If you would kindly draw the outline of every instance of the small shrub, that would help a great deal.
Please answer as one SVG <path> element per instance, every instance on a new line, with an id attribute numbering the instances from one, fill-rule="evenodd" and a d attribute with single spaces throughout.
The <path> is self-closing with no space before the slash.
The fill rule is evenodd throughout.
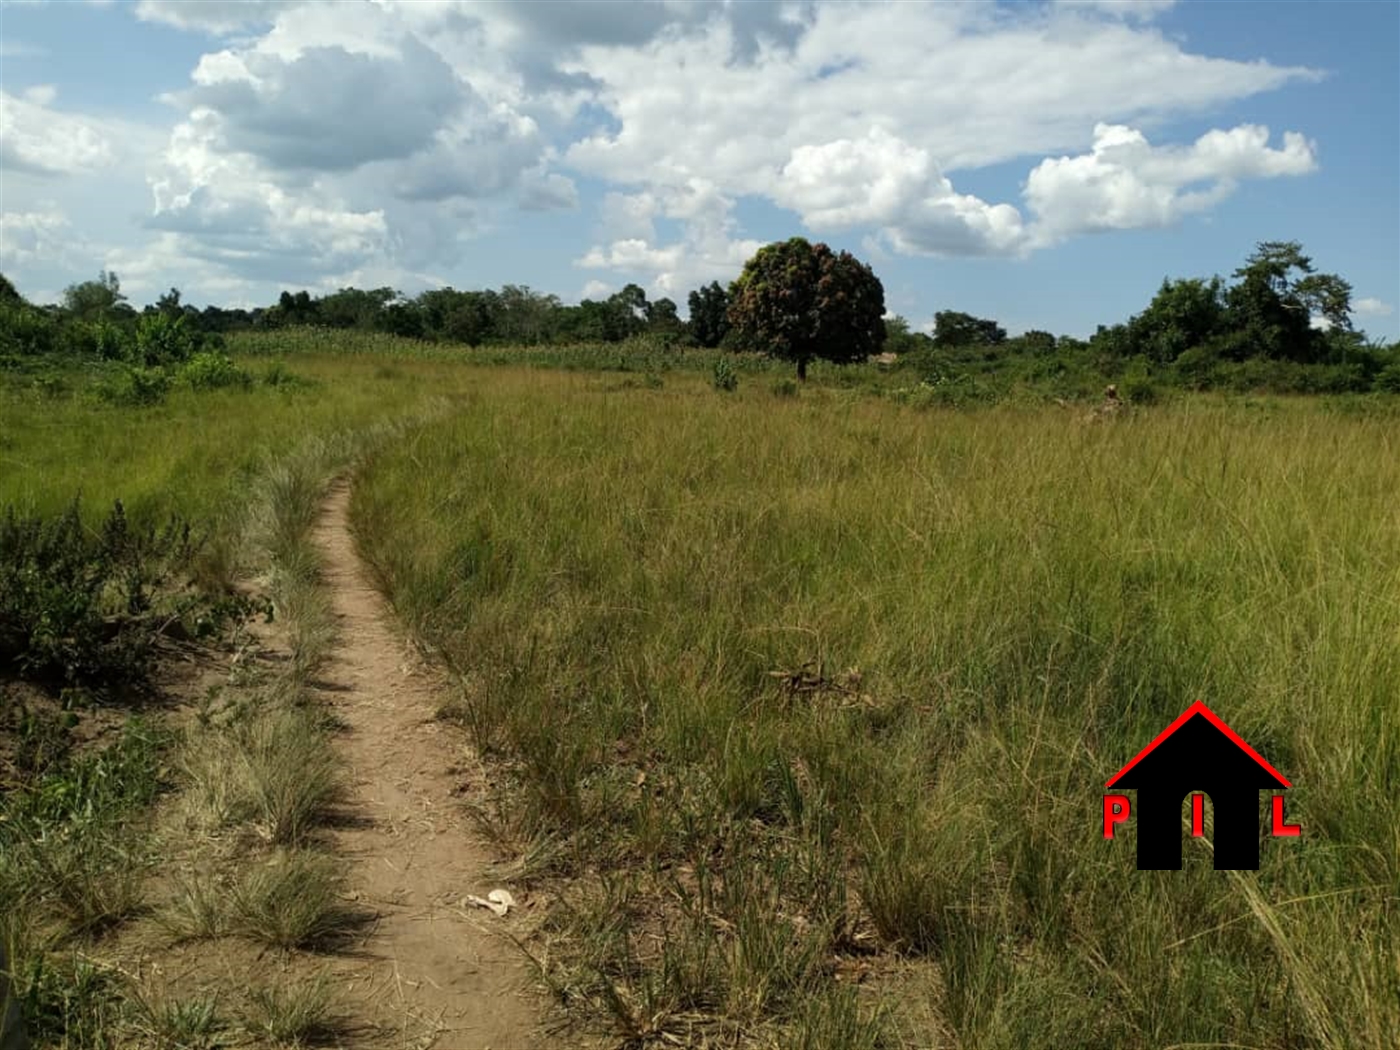
<path id="1" fill-rule="evenodd" d="M 287 985 L 267 985 L 250 991 L 248 1006 L 241 1019 L 244 1028 L 253 1038 L 267 1039 L 277 1044 L 299 1046 L 333 1041 L 336 1025 L 332 1012 L 332 994 L 330 981 L 324 972 L 311 980 Z"/>
<path id="2" fill-rule="evenodd" d="M 0 305 L 0 354 L 12 354 L 18 357 L 37 356 L 51 352 L 58 343 L 59 329 L 56 321 L 48 315 L 25 304 L 8 302 Z"/>
<path id="3" fill-rule="evenodd" d="M 95 358 L 102 361 L 117 361 L 137 364 L 141 363 L 135 352 L 133 339 L 130 330 L 107 320 L 98 320 L 90 322 L 73 321 L 63 326 L 60 332 L 60 347 L 63 352 L 82 358 Z"/>
<path id="4" fill-rule="evenodd" d="M 239 780 L 250 801 L 261 832 L 271 842 L 281 845 L 300 844 L 322 819 L 328 806 L 339 796 L 341 789 L 340 769 L 334 753 L 310 712 L 292 709 L 255 721 L 240 745 Z"/>
<path id="5" fill-rule="evenodd" d="M 36 833 L 17 836 L 8 848 L 13 850 L 18 876 L 33 886 L 41 901 L 74 933 L 100 932 L 122 922 L 140 910 L 143 896 L 142 879 L 144 872 L 141 860 L 127 848 L 127 836 L 116 830 L 81 828 L 65 837 L 42 838 Z"/>
<path id="6" fill-rule="evenodd" d="M 115 405 L 127 407 L 149 406 L 161 403 L 169 392 L 171 380 L 167 374 L 158 368 L 124 365 L 110 378 L 95 385 L 94 390 L 99 400 Z"/>
<path id="7" fill-rule="evenodd" d="M 1157 403 L 1159 396 L 1158 389 L 1151 379 L 1142 374 L 1132 374 L 1123 378 L 1118 385 L 1119 391 L 1124 401 L 1130 404 L 1139 405 L 1149 405 Z"/>
<path id="8" fill-rule="evenodd" d="M 1400 359 L 1388 365 L 1379 372 L 1374 381 L 1374 388 L 1378 391 L 1386 393 L 1400 394 Z"/>
<path id="9" fill-rule="evenodd" d="M 280 361 L 275 361 L 262 373 L 261 380 L 264 385 L 276 388 L 297 388 L 311 385 L 310 381 L 292 372 Z"/>
<path id="10" fill-rule="evenodd" d="M 30 388 L 36 397 L 47 400 L 55 399 L 64 396 L 68 391 L 68 385 L 62 375 L 54 372 L 44 372 L 34 377 Z"/>
<path id="11" fill-rule="evenodd" d="M 797 382 L 790 378 L 783 378 L 776 381 L 771 388 L 774 395 L 781 398 L 796 398 L 799 394 L 799 387 Z"/>
<path id="12" fill-rule="evenodd" d="M 149 367 L 178 364 L 188 361 L 202 347 L 199 333 L 188 327 L 184 316 L 173 316 L 163 313 L 153 313 L 141 317 L 137 324 L 135 338 L 135 356 L 138 362 Z"/>
<path id="13" fill-rule="evenodd" d="M 26 675 L 72 683 L 99 679 L 106 683 L 135 681 L 146 677 L 150 647 L 160 627 L 153 613 L 153 592 L 190 561 L 196 548 L 187 525 L 173 518 L 164 529 L 131 527 L 120 502 L 116 503 L 99 530 L 91 532 L 83 524 L 76 500 L 65 513 L 51 519 L 18 516 L 12 507 L 0 521 L 0 660 Z"/>
<path id="14" fill-rule="evenodd" d="M 133 1026 L 150 1038 L 154 1046 L 170 1050 L 211 1050 L 224 1044 L 218 1035 L 225 1023 L 218 1017 L 218 999 L 211 995 L 202 995 L 189 998 L 174 998 L 166 996 L 149 998 L 133 990 L 131 1000 L 134 1011 Z"/>
<path id="15" fill-rule="evenodd" d="M 194 354 L 180 369 L 179 378 L 194 389 L 201 390 L 235 387 L 247 389 L 252 384 L 252 377 L 232 361 L 226 354 L 215 352 L 202 352 Z"/>
<path id="16" fill-rule="evenodd" d="M 119 980 L 109 971 L 84 960 L 75 952 L 67 957 L 35 955 L 24 965 L 15 965 L 13 983 L 26 1029 L 35 1046 L 76 1047 L 105 1050 L 123 1045 L 116 1035 L 123 1004 Z"/>
<path id="17" fill-rule="evenodd" d="M 726 356 L 720 356 L 715 359 L 712 375 L 712 382 L 715 390 L 726 392 L 734 392 L 738 386 L 738 375 L 736 369 Z"/>
<path id="18" fill-rule="evenodd" d="M 270 862 L 254 868 L 231 893 L 229 930 L 269 946 L 284 948 L 302 948 L 320 945 L 344 937 L 358 922 L 358 917 L 340 905 L 340 897 L 344 884 L 344 875 L 340 865 L 331 857 L 301 851 L 279 851 Z"/>
<path id="19" fill-rule="evenodd" d="M 155 920 L 173 940 L 181 941 L 209 939 L 220 935 L 224 930 L 226 890 L 211 880 L 196 877 L 188 879 L 177 879 L 175 893 L 167 903 L 156 912 Z"/>

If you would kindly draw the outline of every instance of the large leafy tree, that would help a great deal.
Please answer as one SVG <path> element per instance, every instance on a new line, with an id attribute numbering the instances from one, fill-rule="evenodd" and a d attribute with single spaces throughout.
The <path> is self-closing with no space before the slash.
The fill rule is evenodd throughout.
<path id="1" fill-rule="evenodd" d="M 808 363 L 818 358 L 838 363 L 859 362 L 880 351 L 885 338 L 883 286 L 872 270 L 847 252 L 835 253 L 824 242 L 814 245 L 799 237 L 761 247 L 731 287 L 727 317 L 745 343 L 756 349 L 796 363 L 798 377 L 805 380 Z"/>

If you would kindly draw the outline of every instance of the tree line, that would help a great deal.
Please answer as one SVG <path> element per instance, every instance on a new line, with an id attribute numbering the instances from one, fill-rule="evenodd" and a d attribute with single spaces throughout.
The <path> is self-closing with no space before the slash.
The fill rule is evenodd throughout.
<path id="1" fill-rule="evenodd" d="M 645 342 L 652 348 L 704 347 L 766 353 L 793 362 L 803 378 L 811 361 L 860 362 L 883 352 L 923 363 L 932 375 L 1010 373 L 1031 376 L 1087 366 L 1107 375 L 1135 370 L 1186 386 L 1212 387 L 1246 374 L 1266 386 L 1346 390 L 1400 387 L 1400 349 L 1370 341 L 1351 323 L 1351 285 L 1338 275 L 1318 273 L 1298 242 L 1263 242 L 1226 281 L 1222 277 L 1166 279 L 1144 310 L 1121 323 L 1101 326 L 1087 341 L 1035 329 L 1012 339 L 998 322 L 949 309 L 935 313 L 930 332 L 915 331 L 904 317 L 886 316 L 882 284 L 869 266 L 826 245 L 795 238 L 762 247 L 728 286 L 715 281 L 689 292 L 687 320 L 669 297 L 652 300 L 634 283 L 603 299 L 586 299 L 574 306 L 520 284 L 481 290 L 433 289 L 410 298 L 391 288 L 344 288 L 326 295 L 284 291 L 275 303 L 255 309 L 192 306 L 174 287 L 140 312 L 127 301 L 114 272 L 67 287 L 60 305 L 32 306 L 0 275 L 0 359 L 54 352 L 148 362 L 219 347 L 219 335 L 236 330 L 306 326 L 377 331 L 409 338 L 470 346 Z"/>

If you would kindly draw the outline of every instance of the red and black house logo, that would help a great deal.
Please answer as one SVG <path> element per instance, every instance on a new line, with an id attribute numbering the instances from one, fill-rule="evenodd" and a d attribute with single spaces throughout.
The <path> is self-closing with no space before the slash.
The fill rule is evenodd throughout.
<path id="1" fill-rule="evenodd" d="M 1259 791 L 1291 788 L 1291 783 L 1199 700 L 1182 714 L 1107 782 L 1107 788 L 1136 789 L 1137 867 L 1141 870 L 1181 870 L 1183 857 L 1181 823 L 1183 799 L 1192 794 L 1192 835 L 1204 836 L 1204 798 L 1210 797 L 1214 818 L 1214 868 L 1218 870 L 1257 870 L 1259 866 Z M 1105 839 L 1113 839 L 1115 827 L 1133 815 L 1128 796 L 1123 794 L 1104 795 L 1103 828 Z M 1272 834 L 1276 837 L 1298 836 L 1302 828 L 1284 823 L 1284 795 L 1276 793 L 1271 798 Z"/>

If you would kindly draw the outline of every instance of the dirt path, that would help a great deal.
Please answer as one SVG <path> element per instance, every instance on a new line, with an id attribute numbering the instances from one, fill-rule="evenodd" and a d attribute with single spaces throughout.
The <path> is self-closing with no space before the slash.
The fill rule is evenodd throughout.
<path id="1" fill-rule="evenodd" d="M 399 1045 L 451 1049 L 540 1047 L 539 1010 L 526 991 L 530 974 L 519 953 L 498 931 L 517 928 L 518 912 L 503 919 L 464 904 L 468 893 L 484 897 L 495 886 L 486 875 L 493 856 L 472 831 L 452 797 L 461 780 L 448 772 L 462 762 L 461 744 L 433 717 L 439 702 L 436 680 L 391 628 L 390 612 L 356 553 L 348 525 L 349 485 L 340 481 L 330 492 L 314 537 L 324 559 L 324 578 L 340 634 L 319 682 L 322 699 L 349 727 L 337 737 L 351 772 L 350 826 L 336 832 L 338 850 L 349 859 L 360 905 L 380 915 L 359 957 L 336 968 L 346 983 L 346 998 L 382 1025 L 392 1017 Z"/>

